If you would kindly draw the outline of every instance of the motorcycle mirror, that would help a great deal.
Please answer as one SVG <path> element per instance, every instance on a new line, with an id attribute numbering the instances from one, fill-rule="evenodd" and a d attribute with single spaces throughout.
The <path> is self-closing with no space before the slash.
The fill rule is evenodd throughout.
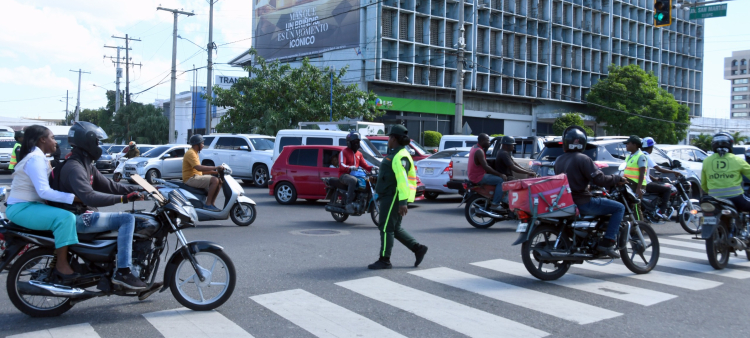
<path id="1" fill-rule="evenodd" d="M 624 171 L 626 167 L 626 163 L 624 162 L 620 164 L 618 168 L 619 171 Z"/>

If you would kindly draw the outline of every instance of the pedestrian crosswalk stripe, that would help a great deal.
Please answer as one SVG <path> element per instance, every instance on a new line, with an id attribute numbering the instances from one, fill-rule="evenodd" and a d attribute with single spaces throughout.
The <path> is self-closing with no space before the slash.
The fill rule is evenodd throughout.
<path id="1" fill-rule="evenodd" d="M 203 337 L 211 338 L 244 337 L 253 337 L 236 324 L 219 313 L 214 310 L 208 311 L 195 311 L 185 308 L 175 309 L 142 314 L 149 322 L 153 326 L 166 338 Z"/>
<path id="2" fill-rule="evenodd" d="M 358 314 L 301 289 L 285 291 L 250 297 L 251 299 L 318 337 L 372 337 L 376 338 L 405 337 L 377 323 Z"/>
<path id="3" fill-rule="evenodd" d="M 686 276 L 654 270 L 646 274 L 636 274 L 632 272 L 623 265 L 619 264 L 611 264 L 604 266 L 597 266 L 585 263 L 573 265 L 574 267 L 594 271 L 651 282 L 692 290 L 703 290 L 713 288 L 723 284 L 720 282 Z M 658 263 L 662 263 L 660 259 Z"/>
<path id="4" fill-rule="evenodd" d="M 666 254 L 685 257 L 700 260 L 707 261 L 708 259 L 706 252 L 699 252 L 683 250 L 664 247 L 660 247 L 661 253 Z M 750 267 L 750 263 L 745 257 L 739 258 L 730 253 L 729 264 L 737 265 L 745 267 Z"/>
<path id="5" fill-rule="evenodd" d="M 381 301 L 389 305 L 403 310 L 470 337 L 545 337 L 548 333 L 502 317 L 495 315 L 452 301 L 378 277 L 366 278 L 342 282 L 336 284 L 366 297 Z"/>
<path id="6" fill-rule="evenodd" d="M 706 245 L 704 241 L 699 241 L 701 242 L 696 241 L 688 242 L 675 240 L 665 239 L 659 239 L 659 243 L 662 244 L 681 247 L 693 249 L 696 249 L 705 251 Z"/>
<path id="7" fill-rule="evenodd" d="M 78 324 L 43 330 L 9 336 L 5 338 L 99 338 L 99 336 L 90 324 L 86 323 Z"/>
<path id="8" fill-rule="evenodd" d="M 488 297 L 581 324 L 586 324 L 620 316 L 621 313 L 616 312 L 568 299 L 508 284 L 447 268 L 433 268 L 409 273 L 429 280 L 472 292 Z"/>
<path id="9" fill-rule="evenodd" d="M 557 280 L 547 282 L 603 296 L 647 306 L 652 305 L 678 297 L 674 295 L 627 285 L 595 279 L 569 273 Z M 501 259 L 497 259 L 482 262 L 470 263 L 473 265 L 505 273 L 531 279 L 535 279 L 525 268 L 523 264 Z"/>
<path id="10" fill-rule="evenodd" d="M 686 240 L 696 241 L 696 235 L 674 235 L 668 237 L 674 238 Z M 700 236 L 699 234 L 698 236 Z M 660 240 L 661 242 L 661 239 Z"/>
<path id="11" fill-rule="evenodd" d="M 750 271 L 731 269 L 716 270 L 708 264 L 703 264 L 670 259 L 663 257 L 659 257 L 658 266 L 660 266 L 690 271 L 702 273 L 706 273 L 736 279 L 746 279 L 750 278 Z"/>

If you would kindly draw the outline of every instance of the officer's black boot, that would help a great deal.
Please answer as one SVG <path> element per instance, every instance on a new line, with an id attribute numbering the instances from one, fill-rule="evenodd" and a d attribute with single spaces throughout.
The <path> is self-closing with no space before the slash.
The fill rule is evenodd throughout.
<path id="1" fill-rule="evenodd" d="M 416 259 L 414 266 L 414 267 L 418 267 L 419 265 L 422 261 L 428 249 L 428 247 L 424 245 L 418 244 L 417 244 L 414 249 L 413 251 L 415 255 Z"/>
<path id="2" fill-rule="evenodd" d="M 375 263 L 368 265 L 368 269 L 378 270 L 379 269 L 391 269 L 392 267 L 389 257 L 380 257 Z"/>

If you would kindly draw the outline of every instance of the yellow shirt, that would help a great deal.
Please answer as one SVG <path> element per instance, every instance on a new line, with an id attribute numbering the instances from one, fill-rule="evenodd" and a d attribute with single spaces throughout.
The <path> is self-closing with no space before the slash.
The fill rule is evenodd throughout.
<path id="1" fill-rule="evenodd" d="M 185 154 L 183 160 L 182 176 L 183 182 L 187 181 L 190 178 L 196 175 L 202 175 L 202 172 L 195 169 L 195 165 L 196 166 L 200 165 L 200 162 L 198 154 L 195 150 L 191 148 Z"/>

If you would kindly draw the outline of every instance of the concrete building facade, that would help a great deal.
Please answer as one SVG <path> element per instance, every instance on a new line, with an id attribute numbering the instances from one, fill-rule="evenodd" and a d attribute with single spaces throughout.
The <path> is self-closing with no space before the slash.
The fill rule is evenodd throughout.
<path id="1" fill-rule="evenodd" d="M 724 79 L 731 81 L 731 85 L 730 118 L 741 118 L 746 119 L 750 118 L 750 49 L 743 51 L 736 51 L 732 52 L 732 56 L 724 59 Z"/>

